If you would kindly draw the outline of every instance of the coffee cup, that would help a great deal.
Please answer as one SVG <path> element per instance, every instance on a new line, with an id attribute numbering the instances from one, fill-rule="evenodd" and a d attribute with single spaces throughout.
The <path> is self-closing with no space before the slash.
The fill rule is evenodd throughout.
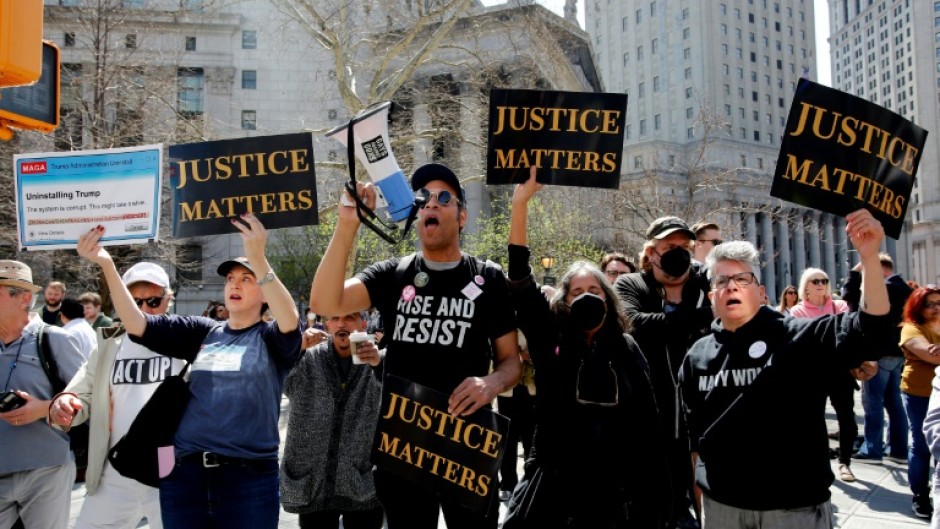
<path id="1" fill-rule="evenodd" d="M 349 338 L 353 364 L 363 364 L 364 362 L 358 357 L 358 348 L 361 344 L 373 341 L 373 335 L 365 332 L 357 331 L 349 334 Z"/>

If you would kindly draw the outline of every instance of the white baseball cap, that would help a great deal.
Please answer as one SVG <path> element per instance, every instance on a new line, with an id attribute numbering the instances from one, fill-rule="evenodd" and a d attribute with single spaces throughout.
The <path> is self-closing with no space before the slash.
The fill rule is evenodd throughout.
<path id="1" fill-rule="evenodd" d="M 125 272 L 122 278 L 125 285 L 130 286 L 135 283 L 140 282 L 147 282 L 166 289 L 170 288 L 170 283 L 169 278 L 165 270 L 161 267 L 153 263 L 147 262 L 142 262 L 134 265 Z"/>

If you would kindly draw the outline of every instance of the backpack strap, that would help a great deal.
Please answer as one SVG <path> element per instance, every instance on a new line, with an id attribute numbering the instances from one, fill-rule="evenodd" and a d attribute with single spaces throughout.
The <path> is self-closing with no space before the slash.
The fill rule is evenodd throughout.
<path id="1" fill-rule="evenodd" d="M 58 394 L 67 386 L 61 379 L 56 361 L 51 349 L 49 341 L 45 336 L 45 332 L 48 325 L 44 323 L 41 323 L 38 330 L 37 337 L 37 350 L 40 363 L 53 388 L 53 394 Z"/>
<path id="2" fill-rule="evenodd" d="M 404 283 L 404 279 L 409 269 L 412 265 L 416 257 L 416 253 L 412 253 L 401 258 L 395 270 L 395 282 L 398 287 L 402 287 Z"/>

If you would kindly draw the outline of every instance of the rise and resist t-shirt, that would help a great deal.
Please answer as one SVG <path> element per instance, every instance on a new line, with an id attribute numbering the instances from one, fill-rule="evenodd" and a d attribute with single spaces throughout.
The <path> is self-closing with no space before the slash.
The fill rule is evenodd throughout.
<path id="1" fill-rule="evenodd" d="M 401 259 L 395 258 L 374 264 L 357 275 L 367 288 L 372 303 L 382 314 L 388 346 L 385 359 L 386 372 L 449 394 L 468 376 L 486 376 L 494 355 L 490 342 L 517 328 L 505 276 L 498 267 L 488 266 L 465 254 L 457 265 L 451 269 L 435 270 L 418 254 L 400 280 L 396 282 L 396 269 Z M 425 274 L 416 281 L 418 273 Z"/>
<path id="2" fill-rule="evenodd" d="M 282 333 L 275 322 L 259 322 L 245 329 L 233 330 L 225 323 L 198 316 L 147 316 L 146 330 L 142 337 L 131 336 L 133 340 L 159 353 L 192 361 L 189 384 L 191 397 L 174 439 L 177 456 L 206 451 L 228 456 L 255 459 L 273 459 L 277 457 L 279 440 L 278 423 L 284 378 L 300 357 L 301 335 L 299 326 L 287 333 Z"/>

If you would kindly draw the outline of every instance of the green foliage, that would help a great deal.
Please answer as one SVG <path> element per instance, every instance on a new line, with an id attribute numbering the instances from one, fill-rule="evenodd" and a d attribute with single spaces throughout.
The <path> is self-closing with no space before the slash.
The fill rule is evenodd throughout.
<path id="1" fill-rule="evenodd" d="M 604 254 L 603 250 L 592 242 L 585 228 L 585 218 L 579 216 L 576 212 L 566 208 L 562 200 L 552 200 L 548 194 L 535 198 L 529 203 L 528 224 L 528 244 L 532 257 L 532 268 L 537 277 L 543 274 L 539 261 L 542 256 L 554 256 L 554 266 L 550 275 L 560 276 L 563 270 L 575 261 L 584 260 L 598 263 Z M 481 257 L 485 257 L 506 265 L 507 248 L 510 220 L 509 197 L 495 199 L 492 210 L 498 211 L 488 218 L 479 220 L 477 233 L 465 236 L 463 243 L 464 251 Z"/>

